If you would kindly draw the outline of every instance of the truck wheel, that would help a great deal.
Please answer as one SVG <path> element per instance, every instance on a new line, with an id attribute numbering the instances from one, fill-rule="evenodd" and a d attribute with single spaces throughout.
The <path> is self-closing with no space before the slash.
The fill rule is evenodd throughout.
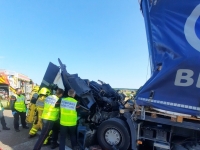
<path id="1" fill-rule="evenodd" d="M 129 148 L 130 144 L 130 136 L 128 130 L 128 128 L 124 121 L 120 119 L 116 118 L 111 118 L 111 119 L 104 121 L 99 127 L 97 133 L 97 137 L 99 144 L 102 148 L 107 150 L 111 150 L 113 145 L 114 145 L 120 150 L 126 150 Z"/>

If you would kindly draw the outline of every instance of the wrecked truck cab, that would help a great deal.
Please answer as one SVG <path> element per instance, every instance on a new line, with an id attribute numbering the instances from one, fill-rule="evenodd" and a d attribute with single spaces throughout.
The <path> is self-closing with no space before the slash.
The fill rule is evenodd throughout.
<path id="1" fill-rule="evenodd" d="M 65 89 L 64 96 L 68 96 L 67 95 L 68 90 L 72 88 L 76 91 L 76 95 L 75 99 L 79 100 L 80 107 L 78 108 L 79 120 L 77 135 L 78 135 L 78 140 L 82 147 L 90 146 L 92 141 L 87 139 L 93 137 L 94 139 L 96 138 L 96 132 L 101 123 L 108 119 L 120 116 L 119 108 L 123 108 L 125 103 L 124 101 L 125 99 L 124 95 L 114 90 L 110 85 L 103 82 L 99 80 L 100 84 L 94 81 L 90 81 L 89 79 L 82 79 L 76 74 L 71 74 L 67 72 L 66 67 L 61 61 L 62 60 L 58 59 L 60 65 L 58 66 L 50 62 L 48 66 L 42 81 L 40 88 L 45 87 L 49 88 L 53 84 L 57 84 L 59 88 Z M 121 126 L 125 125 L 120 120 L 119 125 Z M 93 142 L 98 141 L 95 140 Z"/>
<path id="2" fill-rule="evenodd" d="M 62 62 L 60 67 L 50 62 L 48 66 L 42 81 L 40 88 L 44 87 L 48 87 L 53 84 L 57 84 L 59 88 L 63 89 L 65 92 L 64 91 L 64 96 L 67 96 L 67 91 L 72 88 L 73 89 L 76 91 L 76 99 L 81 102 L 82 105 L 89 110 L 95 103 L 95 99 L 93 97 L 91 93 L 91 89 L 88 86 L 86 82 L 79 77 L 78 76 L 77 74 L 72 74 L 72 75 L 67 72 Z"/>
<path id="3" fill-rule="evenodd" d="M 48 66 L 42 81 L 40 88 L 44 87 L 48 87 L 53 84 L 57 84 L 60 88 L 64 89 L 64 96 L 67 96 L 67 91 L 72 88 L 76 91 L 76 99 L 80 102 L 82 107 L 91 111 L 92 108 L 96 105 L 98 105 L 105 108 L 101 108 L 101 110 L 107 111 L 118 110 L 120 103 L 124 101 L 124 96 L 113 89 L 112 88 L 109 84 L 103 83 L 100 84 L 94 81 L 91 81 L 87 79 L 82 79 L 77 75 L 79 74 L 69 74 L 66 69 L 66 67 L 58 58 L 60 66 L 56 66 L 56 65 L 50 62 Z M 105 106 L 104 103 L 109 103 Z"/>

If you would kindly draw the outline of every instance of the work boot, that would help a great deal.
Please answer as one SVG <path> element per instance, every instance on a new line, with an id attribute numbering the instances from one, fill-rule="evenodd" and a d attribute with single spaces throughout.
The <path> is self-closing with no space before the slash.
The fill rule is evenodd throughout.
<path id="1" fill-rule="evenodd" d="M 52 143 L 51 145 L 51 149 L 54 149 L 60 146 L 59 145 L 58 143 Z"/>
<path id="2" fill-rule="evenodd" d="M 32 138 L 36 136 L 36 134 L 32 135 L 29 135 L 29 138 Z"/>
<path id="3" fill-rule="evenodd" d="M 22 128 L 26 129 L 30 129 L 29 128 L 28 126 L 26 126 Z"/>
<path id="4" fill-rule="evenodd" d="M 47 143 L 43 143 L 42 147 L 43 146 L 47 146 L 52 144 L 51 143 L 49 139 Z"/>
<path id="5" fill-rule="evenodd" d="M 10 128 L 9 128 L 5 126 L 6 127 L 1 128 L 4 130 L 10 130 Z"/>
<path id="6" fill-rule="evenodd" d="M 43 147 L 51 145 L 49 144 L 51 143 L 46 143 L 41 146 Z"/>

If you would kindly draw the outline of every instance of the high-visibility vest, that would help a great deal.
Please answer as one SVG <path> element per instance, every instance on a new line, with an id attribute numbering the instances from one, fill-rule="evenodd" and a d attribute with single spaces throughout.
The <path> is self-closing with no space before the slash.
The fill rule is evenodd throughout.
<path id="1" fill-rule="evenodd" d="M 3 110 L 3 106 L 1 102 L 1 99 L 0 101 L 0 111 Z M 0 117 L 1 119 L 1 115 L 0 113 Z"/>
<path id="2" fill-rule="evenodd" d="M 2 104 L 0 99 L 0 110 L 2 110 Z"/>
<path id="3" fill-rule="evenodd" d="M 0 118 L 3 117 L 3 110 L 2 109 L 3 107 L 1 103 L 1 99 L 0 101 Z"/>
<path id="4" fill-rule="evenodd" d="M 59 98 L 55 95 L 51 95 L 49 96 L 45 99 L 43 112 L 42 115 L 42 119 L 50 120 L 54 121 L 58 120 L 59 116 L 59 112 L 60 110 L 59 106 L 58 108 L 55 108 L 55 104 L 56 104 Z"/>
<path id="5" fill-rule="evenodd" d="M 16 98 L 16 102 L 14 103 L 14 107 L 17 111 L 22 112 L 26 112 L 25 99 L 26 98 L 22 95 L 18 96 L 19 95 L 15 95 Z"/>
<path id="6" fill-rule="evenodd" d="M 66 126 L 75 126 L 77 123 L 77 114 L 76 110 L 77 100 L 73 99 L 75 98 L 68 97 L 67 98 L 63 98 L 61 101 L 60 110 L 61 110 L 60 123 L 61 125 Z"/>

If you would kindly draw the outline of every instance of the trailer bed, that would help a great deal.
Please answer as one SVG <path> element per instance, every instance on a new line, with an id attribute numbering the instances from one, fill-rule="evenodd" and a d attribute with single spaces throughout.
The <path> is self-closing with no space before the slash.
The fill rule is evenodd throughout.
<path id="1" fill-rule="evenodd" d="M 190 117 L 186 116 L 181 116 L 168 114 L 161 112 L 160 112 L 153 110 L 145 110 L 141 108 L 135 111 L 134 119 L 136 120 L 140 120 L 152 122 L 157 123 L 169 125 L 174 126 L 185 128 L 189 129 L 198 130 L 200 131 L 200 119 L 193 116 Z"/>

